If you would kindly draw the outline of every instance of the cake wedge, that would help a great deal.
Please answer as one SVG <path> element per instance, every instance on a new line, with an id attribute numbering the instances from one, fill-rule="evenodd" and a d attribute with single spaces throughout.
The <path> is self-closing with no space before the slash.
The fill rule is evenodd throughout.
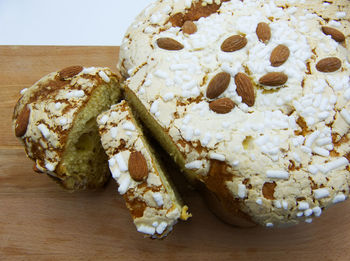
<path id="1" fill-rule="evenodd" d="M 110 177 L 107 161 L 107 157 L 101 145 L 96 119 L 97 115 L 106 110 L 113 104 L 119 101 L 121 97 L 120 83 L 123 79 L 118 72 L 114 74 L 109 68 L 95 67 L 85 67 L 76 65 L 67 67 L 59 71 L 51 73 L 43 77 L 32 86 L 21 91 L 21 96 L 15 107 L 13 115 L 13 128 L 16 136 L 24 146 L 27 156 L 35 162 L 33 168 L 35 172 L 46 174 L 66 189 L 72 191 L 102 187 Z"/>
<path id="2" fill-rule="evenodd" d="M 162 238 L 169 234 L 175 224 L 180 220 L 186 220 L 192 215 L 187 212 L 188 207 L 183 204 L 170 179 L 165 172 L 154 154 L 143 133 L 126 102 L 122 101 L 121 103 L 112 106 L 110 110 L 101 114 L 97 119 L 103 147 L 109 159 L 109 167 L 113 177 L 117 182 L 119 186 L 118 191 L 124 198 L 128 209 L 129 209 L 135 225 L 138 231 L 152 238 Z"/>

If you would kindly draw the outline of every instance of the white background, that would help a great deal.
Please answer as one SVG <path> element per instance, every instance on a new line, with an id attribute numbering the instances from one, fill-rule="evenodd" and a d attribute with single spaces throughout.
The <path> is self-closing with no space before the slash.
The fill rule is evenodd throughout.
<path id="1" fill-rule="evenodd" d="M 133 20 L 153 0 L 0 0 L 0 45 L 104 45 L 115 46 L 120 44 L 126 30 Z"/>

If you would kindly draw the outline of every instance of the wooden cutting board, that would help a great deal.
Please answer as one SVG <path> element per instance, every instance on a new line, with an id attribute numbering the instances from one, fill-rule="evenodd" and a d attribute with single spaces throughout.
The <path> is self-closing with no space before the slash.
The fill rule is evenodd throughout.
<path id="1" fill-rule="evenodd" d="M 184 198 L 194 216 L 190 221 L 177 224 L 173 232 L 164 240 L 156 240 L 144 239 L 142 235 L 136 231 L 128 212 L 114 182 L 109 182 L 104 190 L 68 193 L 42 174 L 37 174 L 32 171 L 32 162 L 26 158 L 23 148 L 15 138 L 11 128 L 12 110 L 18 98 L 20 90 L 31 85 L 37 80 L 49 72 L 55 71 L 70 65 L 99 66 L 107 66 L 115 70 L 118 47 L 50 47 L 0 46 L 0 225 L 0 260 L 152 260 L 226 260 L 320 260 L 324 261 L 335 260 L 350 260 L 350 201 L 335 206 L 311 224 L 303 224 L 297 227 L 284 229 L 268 229 L 262 228 L 242 229 L 229 226 L 218 220 L 206 207 L 204 203 L 195 191 L 185 190 Z"/>

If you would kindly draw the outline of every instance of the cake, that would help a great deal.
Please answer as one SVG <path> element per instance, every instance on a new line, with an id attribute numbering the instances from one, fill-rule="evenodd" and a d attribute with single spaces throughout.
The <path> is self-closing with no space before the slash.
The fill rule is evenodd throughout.
<path id="1" fill-rule="evenodd" d="M 187 211 L 188 207 L 182 203 L 180 197 L 167 174 L 164 170 L 146 139 L 137 121 L 133 116 L 131 110 L 124 100 L 120 103 L 112 106 L 111 109 L 98 116 L 99 131 L 101 136 L 102 144 L 108 156 L 109 167 L 113 177 L 118 184 L 118 191 L 124 198 L 128 209 L 129 209 L 135 225 L 138 231 L 151 238 L 163 238 L 170 232 L 175 224 L 180 220 L 186 220 L 191 216 Z"/>
<path id="2" fill-rule="evenodd" d="M 213 211 L 230 224 L 247 227 L 259 224 L 266 227 L 283 227 L 305 222 L 309 223 L 331 205 L 343 201 L 348 197 L 350 180 L 349 167 L 350 84 L 349 79 L 350 70 L 348 45 L 350 30 L 350 5 L 348 0 L 329 1 L 311 0 L 266 1 L 240 0 L 223 1 L 213 0 L 165 0 L 154 2 L 141 13 L 130 26 L 121 45 L 118 67 L 126 79 L 125 92 L 127 101 L 151 132 L 184 172 L 189 181 L 201 189 Z"/>
<path id="3" fill-rule="evenodd" d="M 35 162 L 33 169 L 37 172 L 47 174 L 68 190 L 76 190 L 90 188 L 97 188 L 103 186 L 110 176 L 108 166 L 107 157 L 102 147 L 98 131 L 96 120 L 97 115 L 106 110 L 120 99 L 121 93 L 119 86 L 122 76 L 113 73 L 107 68 L 74 66 L 70 66 L 59 71 L 48 74 L 30 87 L 21 91 L 21 96 L 15 107 L 13 117 L 13 125 L 16 137 L 20 139 L 24 146 L 27 156 Z"/>

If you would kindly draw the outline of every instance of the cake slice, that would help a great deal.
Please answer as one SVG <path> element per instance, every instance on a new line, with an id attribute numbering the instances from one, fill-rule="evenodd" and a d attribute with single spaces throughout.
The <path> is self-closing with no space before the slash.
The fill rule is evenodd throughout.
<path id="1" fill-rule="evenodd" d="M 113 177 L 117 182 L 119 186 L 118 191 L 124 197 L 127 206 L 130 211 L 137 230 L 152 238 L 161 238 L 166 236 L 172 229 L 178 220 L 187 220 L 191 215 L 187 212 L 188 207 L 183 204 L 178 194 L 174 188 L 169 178 L 154 155 L 130 109 L 126 102 L 122 101 L 121 103 L 112 106 L 110 110 L 98 116 L 99 131 L 101 136 L 102 144 L 109 158 L 109 167 Z"/>
<path id="2" fill-rule="evenodd" d="M 13 117 L 13 125 L 16 136 L 20 139 L 24 146 L 28 157 L 35 161 L 34 168 L 36 172 L 45 173 L 52 177 L 65 188 L 72 190 L 91 188 L 97 188 L 103 186 L 110 176 L 108 166 L 107 157 L 102 147 L 98 131 L 96 120 L 97 115 L 106 110 L 120 99 L 121 93 L 119 86 L 121 76 L 113 73 L 107 68 L 85 68 L 81 66 L 70 66 L 60 71 L 51 73 L 45 76 L 28 89 L 21 90 L 22 95 L 15 107 Z"/>

